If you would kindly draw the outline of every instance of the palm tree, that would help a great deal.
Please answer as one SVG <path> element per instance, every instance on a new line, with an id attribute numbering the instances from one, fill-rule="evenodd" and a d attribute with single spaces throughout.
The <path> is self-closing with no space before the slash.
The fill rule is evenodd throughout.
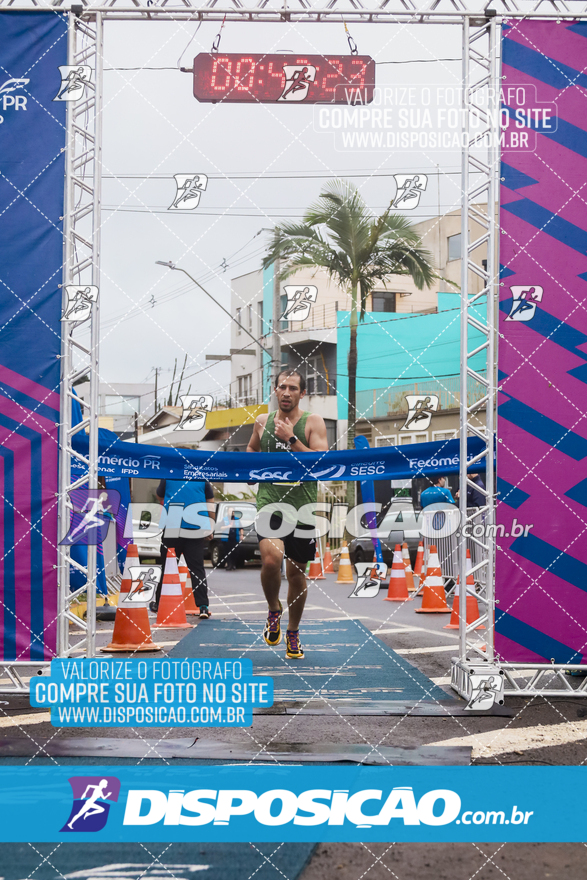
<path id="1" fill-rule="evenodd" d="M 348 358 L 348 421 L 347 448 L 354 448 L 356 417 L 357 333 L 359 317 L 363 319 L 368 296 L 377 285 L 385 285 L 390 275 L 410 275 L 418 289 L 431 285 L 436 276 L 432 264 L 432 255 L 422 247 L 421 239 L 404 216 L 391 213 L 392 202 L 379 217 L 373 215 L 355 185 L 343 180 L 334 180 L 326 184 L 316 204 L 308 209 L 301 223 L 285 224 L 275 231 L 263 263 L 264 269 L 280 261 L 279 279 L 284 280 L 301 269 L 318 268 L 324 269 L 340 288 L 351 294 L 350 343 Z M 349 482 L 349 496 L 354 496 L 354 487 Z"/>

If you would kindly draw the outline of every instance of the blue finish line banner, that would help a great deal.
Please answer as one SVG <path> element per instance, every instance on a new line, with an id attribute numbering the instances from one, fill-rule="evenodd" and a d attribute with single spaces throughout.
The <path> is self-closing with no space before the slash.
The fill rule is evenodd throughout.
<path id="1" fill-rule="evenodd" d="M 460 441 L 455 439 L 396 447 L 381 447 L 372 449 L 298 453 L 292 452 L 253 453 L 180 449 L 151 446 L 124 442 L 111 432 L 101 429 L 99 433 L 99 474 L 105 476 L 123 476 L 139 478 L 168 478 L 178 480 L 198 480 L 244 482 L 350 481 L 415 478 L 424 474 L 439 474 L 458 473 L 460 465 Z M 75 434 L 72 445 L 78 453 L 88 456 L 88 437 L 84 434 Z M 482 452 L 484 444 L 478 437 L 468 438 L 468 460 Z M 83 465 L 74 461 L 71 474 L 84 473 Z M 485 463 L 483 459 L 475 464 L 475 471 L 485 471 Z"/>
<path id="2" fill-rule="evenodd" d="M 0 769 L 0 841 L 72 842 L 114 842 L 367 841 L 459 842 L 464 841 L 585 841 L 587 813 L 584 794 L 587 783 L 587 767 L 453 767 L 241 766 L 159 766 L 147 762 L 139 767 L 117 766 L 4 767 Z"/>

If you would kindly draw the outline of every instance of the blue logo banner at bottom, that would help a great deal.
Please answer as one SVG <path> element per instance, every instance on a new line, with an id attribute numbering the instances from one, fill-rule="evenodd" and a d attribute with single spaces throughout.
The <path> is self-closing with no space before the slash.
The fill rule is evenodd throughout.
<path id="1" fill-rule="evenodd" d="M 384 767 L 240 765 L 164 766 L 148 764 L 138 766 L 0 767 L 0 841 L 70 842 L 74 841 L 135 842 L 374 841 L 585 841 L 587 812 L 584 793 L 587 782 L 587 767 Z"/>

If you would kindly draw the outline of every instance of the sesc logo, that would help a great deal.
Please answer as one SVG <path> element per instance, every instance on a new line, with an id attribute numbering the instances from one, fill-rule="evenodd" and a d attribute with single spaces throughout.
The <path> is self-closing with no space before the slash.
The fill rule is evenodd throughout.
<path id="1" fill-rule="evenodd" d="M 96 832 L 102 830 L 106 825 L 111 805 L 108 801 L 117 802 L 119 796 L 121 784 L 119 779 L 114 777 L 73 777 L 68 780 L 72 789 L 73 797 L 73 803 L 69 818 L 60 832 Z"/>

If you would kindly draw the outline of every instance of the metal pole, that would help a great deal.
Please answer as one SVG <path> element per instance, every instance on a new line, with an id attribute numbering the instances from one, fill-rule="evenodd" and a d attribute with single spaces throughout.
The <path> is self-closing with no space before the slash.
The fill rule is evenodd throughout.
<path id="1" fill-rule="evenodd" d="M 467 440 L 468 414 L 467 410 L 468 360 L 468 320 L 469 294 L 468 290 L 469 200 L 469 167 L 470 93 L 469 42 L 470 24 L 469 17 L 463 17 L 462 41 L 462 83 L 463 137 L 464 145 L 462 153 L 461 184 L 462 189 L 461 206 L 461 298 L 460 321 L 460 358 L 461 362 L 460 385 L 460 476 L 459 507 L 461 527 L 465 524 L 467 513 Z M 463 662 L 466 658 L 466 538 L 461 529 L 459 536 L 458 564 L 459 576 L 459 659 Z"/>
<path id="2" fill-rule="evenodd" d="M 103 27 L 102 12 L 97 12 L 96 19 L 95 94 L 94 111 L 95 117 L 93 179 L 94 189 L 92 259 L 92 285 L 100 286 L 101 181 L 102 161 L 102 149 Z M 91 324 L 91 334 L 90 406 L 88 486 L 89 490 L 98 489 L 98 458 L 99 454 L 98 439 L 99 383 L 99 344 L 100 330 L 99 297 L 92 307 Z M 97 544 L 88 545 L 87 611 L 86 657 L 95 657 L 97 567 Z"/>
<path id="3" fill-rule="evenodd" d="M 279 276 L 280 270 L 280 262 L 278 258 L 273 265 L 274 272 L 273 295 L 272 336 L 272 352 L 271 387 L 272 409 L 278 410 L 277 400 L 275 394 L 275 386 L 281 370 L 281 345 L 280 334 L 281 300 L 281 288 Z"/>

